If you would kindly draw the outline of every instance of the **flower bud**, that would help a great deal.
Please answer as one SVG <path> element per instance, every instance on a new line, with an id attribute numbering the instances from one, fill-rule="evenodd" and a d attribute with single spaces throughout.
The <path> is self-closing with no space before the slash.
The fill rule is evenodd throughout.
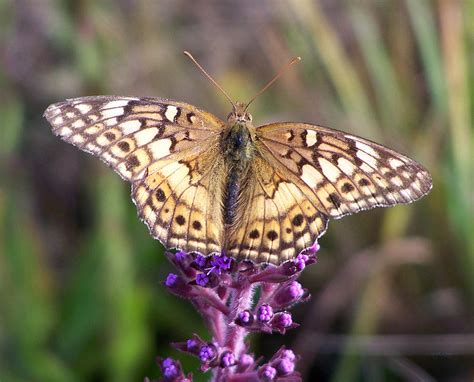
<path id="1" fill-rule="evenodd" d="M 234 354 L 230 351 L 224 351 L 221 356 L 221 360 L 220 364 L 222 368 L 230 367 L 234 365 L 235 365 L 236 361 Z"/>
<path id="2" fill-rule="evenodd" d="M 235 320 L 236 324 L 240 325 L 241 326 L 249 326 L 253 324 L 254 318 L 253 314 L 248 310 L 242 310 L 238 315 L 237 319 Z"/>
<path id="3" fill-rule="evenodd" d="M 273 310 L 271 306 L 267 304 L 264 304 L 260 306 L 257 313 L 257 319 L 261 322 L 265 322 L 263 323 L 269 322 L 272 318 L 274 314 L 273 315 Z"/>
<path id="4" fill-rule="evenodd" d="M 157 362 L 162 372 L 163 376 L 163 382 L 180 381 L 184 381 L 185 379 L 180 363 L 176 361 L 171 358 L 162 359 L 158 357 Z"/>
<path id="5" fill-rule="evenodd" d="M 293 362 L 296 360 L 296 356 L 294 352 L 290 349 L 282 349 L 279 357 L 288 359 Z"/>
<path id="6" fill-rule="evenodd" d="M 169 273 L 165 281 L 165 285 L 168 287 L 172 287 L 177 281 L 178 277 L 179 276 L 173 273 Z"/>
<path id="7" fill-rule="evenodd" d="M 188 284 L 179 276 L 173 273 L 169 273 L 165 281 L 164 280 L 164 285 L 174 294 L 184 298 L 189 298 L 192 294 L 192 287 Z"/>
<path id="8" fill-rule="evenodd" d="M 199 269 L 204 270 L 207 266 L 208 262 L 208 258 L 202 255 L 199 254 L 195 256 L 194 263 Z"/>
<path id="9" fill-rule="evenodd" d="M 276 330 L 283 334 L 285 333 L 286 329 L 292 328 L 294 325 L 292 318 L 292 315 L 288 312 L 280 312 L 275 314 L 271 322 L 272 329 Z"/>
<path id="10" fill-rule="evenodd" d="M 295 303 L 302 298 L 305 293 L 305 291 L 300 283 L 296 281 L 292 281 L 285 285 L 285 284 L 277 291 L 274 297 L 274 301 L 276 306 L 283 307 L 291 305 Z"/>
<path id="11" fill-rule="evenodd" d="M 211 344 L 207 344 L 207 345 L 202 346 L 199 352 L 199 357 L 201 361 L 201 362 L 206 363 L 211 361 L 216 357 L 217 353 L 215 346 Z"/>
<path id="12" fill-rule="evenodd" d="M 279 375 L 286 375 L 294 372 L 295 368 L 295 363 L 287 358 L 283 358 L 277 362 L 276 367 L 277 370 Z"/>
<path id="13" fill-rule="evenodd" d="M 259 376 L 261 381 L 265 381 L 265 382 L 274 380 L 277 374 L 277 370 L 273 367 L 269 365 L 264 365 L 259 368 L 258 373 Z"/>

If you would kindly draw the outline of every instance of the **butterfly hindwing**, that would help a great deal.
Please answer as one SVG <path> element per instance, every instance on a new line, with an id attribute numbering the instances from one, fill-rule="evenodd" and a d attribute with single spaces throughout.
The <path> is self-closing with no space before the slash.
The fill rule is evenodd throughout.
<path id="1" fill-rule="evenodd" d="M 237 213 L 236 220 L 237 224 L 231 228 L 229 235 L 228 250 L 230 255 L 239 259 L 249 259 L 259 263 L 263 262 L 277 264 L 295 257 L 304 249 L 310 247 L 315 241 L 326 230 L 327 220 L 326 216 L 318 210 L 318 206 L 305 195 L 304 188 L 299 187 L 289 180 L 284 178 L 263 158 L 257 155 L 247 175 L 239 204 L 240 208 Z"/>
<path id="2" fill-rule="evenodd" d="M 333 218 L 337 218 L 363 210 L 381 206 L 389 206 L 401 203 L 409 203 L 418 199 L 431 189 L 431 178 L 427 171 L 416 162 L 388 148 L 364 139 L 334 130 L 313 125 L 293 123 L 276 123 L 258 128 L 257 133 L 261 143 L 260 150 L 270 163 L 293 180 L 297 178 L 297 185 L 309 186 L 310 192 L 308 196 L 318 207 L 319 211 Z"/>
<path id="3" fill-rule="evenodd" d="M 166 160 L 161 162 L 159 168 L 155 168 L 152 173 L 133 184 L 132 197 L 137 206 L 141 218 L 146 222 L 153 237 L 157 238 L 168 248 L 177 248 L 190 252 L 197 252 L 207 254 L 223 251 L 221 242 L 223 231 L 221 201 L 223 193 L 221 180 L 223 164 L 219 154 L 215 152 L 217 146 L 212 146 L 209 150 L 196 156 L 176 161 Z"/>

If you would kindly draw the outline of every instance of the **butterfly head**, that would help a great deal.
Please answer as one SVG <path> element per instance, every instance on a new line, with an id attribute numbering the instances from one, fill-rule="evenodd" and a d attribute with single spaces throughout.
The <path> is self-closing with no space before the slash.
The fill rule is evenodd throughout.
<path id="1" fill-rule="evenodd" d="M 227 127 L 224 132 L 222 141 L 225 153 L 234 161 L 238 161 L 244 164 L 250 159 L 254 150 L 255 129 L 252 123 L 252 117 L 246 110 L 246 104 L 240 103 L 235 103 L 232 110 L 227 119 Z"/>
<path id="2" fill-rule="evenodd" d="M 233 105 L 233 109 L 232 111 L 229 115 L 227 121 L 228 121 L 228 125 L 235 125 L 237 124 L 242 125 L 246 125 L 251 124 L 252 120 L 252 116 L 251 114 L 247 112 L 247 105 L 243 103 L 238 102 Z"/>

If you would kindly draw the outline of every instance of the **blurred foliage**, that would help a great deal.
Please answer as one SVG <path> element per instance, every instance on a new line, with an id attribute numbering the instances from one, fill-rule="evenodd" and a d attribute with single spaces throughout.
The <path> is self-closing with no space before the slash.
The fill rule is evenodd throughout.
<path id="1" fill-rule="evenodd" d="M 322 240 L 319 264 L 303 274 L 305 285 L 313 292 L 313 300 L 298 309 L 297 318 L 304 325 L 287 336 L 266 336 L 251 338 L 257 354 L 269 354 L 284 343 L 303 355 L 300 364 L 305 380 L 332 381 L 472 381 L 474 374 L 474 239 L 473 215 L 474 1 L 394 1 L 184 1 L 56 1 L 0 0 L 0 381 L 130 381 L 158 375 L 153 356 L 173 354 L 168 342 L 182 340 L 196 332 L 205 337 L 206 330 L 190 305 L 166 293 L 160 283 L 171 269 L 162 255 L 162 247 L 149 237 L 145 225 L 139 222 L 126 185 L 104 165 L 54 138 L 41 114 L 49 104 L 67 98 L 95 94 L 154 95 L 186 101 L 225 117 L 230 107 L 180 52 L 188 48 L 235 99 L 246 100 L 292 56 L 303 56 L 303 61 L 252 105 L 255 123 L 287 120 L 313 122 L 361 135 L 398 149 L 423 163 L 433 174 L 434 190 L 417 204 L 359 214 L 331 224 Z M 183 355 L 185 370 L 196 370 L 197 363 Z"/>

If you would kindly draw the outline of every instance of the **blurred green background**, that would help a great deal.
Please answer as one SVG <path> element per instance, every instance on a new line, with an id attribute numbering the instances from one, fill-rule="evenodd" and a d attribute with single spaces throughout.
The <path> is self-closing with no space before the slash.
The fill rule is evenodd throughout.
<path id="1" fill-rule="evenodd" d="M 291 57 L 300 55 L 303 60 L 251 106 L 255 122 L 296 121 L 318 123 L 381 142 L 420 161 L 431 171 L 435 187 L 427 197 L 412 205 L 361 213 L 330 224 L 329 231 L 320 241 L 319 263 L 305 271 L 301 280 L 314 296 L 310 302 L 295 308 L 295 318 L 303 325 L 284 337 L 263 335 L 250 338 L 255 352 L 267 356 L 284 343 L 302 355 L 299 367 L 307 381 L 472 381 L 474 377 L 474 238 L 473 219 L 474 1 L 378 1 L 270 1 L 108 1 L 0 0 L 0 381 L 141 381 L 145 375 L 158 377 L 154 356 L 176 354 L 167 343 L 187 339 L 194 331 L 208 338 L 200 319 L 188 303 L 168 294 L 160 283 L 172 269 L 163 256 L 160 244 L 149 237 L 145 225 L 138 221 L 126 184 L 102 163 L 53 136 L 42 113 L 49 104 L 67 98 L 99 94 L 158 96 L 190 102 L 223 118 L 231 111 L 226 99 L 213 88 L 181 52 L 189 49 L 235 99 L 246 101 Z M 196 370 L 197 362 L 182 354 L 186 371 Z"/>

